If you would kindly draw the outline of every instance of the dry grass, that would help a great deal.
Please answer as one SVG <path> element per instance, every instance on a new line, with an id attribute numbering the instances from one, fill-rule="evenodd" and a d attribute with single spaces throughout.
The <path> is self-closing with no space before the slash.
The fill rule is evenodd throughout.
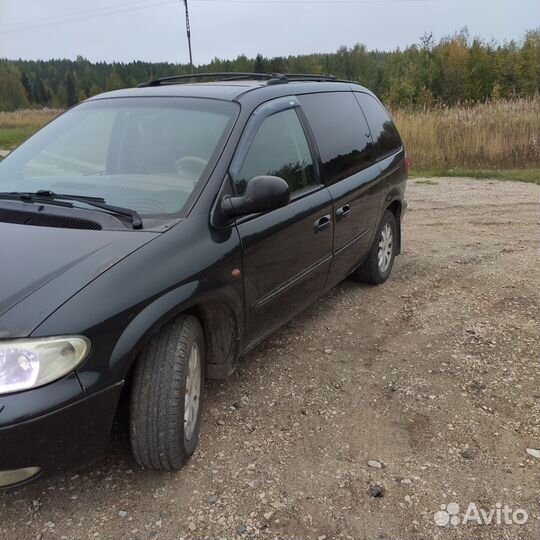
<path id="1" fill-rule="evenodd" d="M 473 170 L 478 169 L 523 169 L 540 167 L 540 96 L 530 99 L 524 99 L 494 102 L 472 106 L 444 107 L 426 111 L 411 111 L 399 110 L 393 111 L 394 120 L 403 138 L 411 163 L 411 168 L 416 171 L 431 170 L 449 170 L 457 168 Z"/>
<path id="2" fill-rule="evenodd" d="M 36 129 L 42 126 L 60 114 L 63 110 L 55 109 L 47 109 L 31 110 L 21 110 L 13 112 L 0 112 L 0 129 L 10 129 L 30 127 Z"/>
<path id="3" fill-rule="evenodd" d="M 0 149 L 12 149 L 40 128 L 62 112 L 61 110 L 47 109 L 41 110 L 26 110 L 11 112 L 0 112 Z"/>
<path id="4" fill-rule="evenodd" d="M 469 176 L 476 172 L 483 177 L 494 177 L 494 172 L 500 171 L 504 177 L 518 180 L 539 182 L 540 154 L 540 96 L 530 99 L 500 101 L 472 106 L 446 107 L 423 111 L 394 110 L 393 116 L 404 140 L 411 163 L 412 175 L 440 175 L 451 174 L 455 171 Z M 10 113 L 0 112 L 0 149 L 12 149 L 42 126 L 59 114 L 60 110 L 43 109 L 19 111 Z M 512 171 L 520 174 L 515 176 Z"/>

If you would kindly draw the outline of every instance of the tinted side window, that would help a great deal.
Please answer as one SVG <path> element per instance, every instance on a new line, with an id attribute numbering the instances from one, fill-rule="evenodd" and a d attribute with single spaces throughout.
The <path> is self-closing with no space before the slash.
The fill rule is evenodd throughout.
<path id="1" fill-rule="evenodd" d="M 371 141 L 369 129 L 364 116 L 352 92 L 329 93 L 313 94 L 298 96 L 299 100 L 311 126 L 318 145 L 325 177 L 328 183 L 333 183 L 346 178 L 368 167 L 372 162 L 370 151 Z"/>
<path id="2" fill-rule="evenodd" d="M 400 136 L 395 126 L 384 108 L 375 98 L 368 94 L 362 93 L 354 93 L 361 106 L 370 127 L 374 145 L 374 155 L 377 160 L 382 158 L 400 149 L 402 145 Z"/>
<path id="3" fill-rule="evenodd" d="M 245 190 L 248 181 L 255 176 L 266 175 L 278 176 L 286 180 L 292 193 L 296 192 L 316 184 L 312 156 L 301 124 L 295 110 L 287 110 L 275 114 L 264 120 L 257 132 L 236 180 L 237 192 L 241 195 Z"/>

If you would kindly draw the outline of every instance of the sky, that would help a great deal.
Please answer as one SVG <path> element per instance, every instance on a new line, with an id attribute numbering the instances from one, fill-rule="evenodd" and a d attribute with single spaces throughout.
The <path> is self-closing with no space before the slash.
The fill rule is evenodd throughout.
<path id="1" fill-rule="evenodd" d="M 362 42 L 371 50 L 390 50 L 416 43 L 423 34 L 432 32 L 435 39 L 449 35 L 467 26 L 471 35 L 501 42 L 521 39 L 526 31 L 540 26 L 540 2 L 536 0 L 188 0 L 191 23 L 194 64 L 206 63 L 215 57 L 232 58 L 244 53 L 251 58 L 260 53 L 267 57 L 316 52 L 332 52 L 342 45 L 351 46 Z M 0 0 L 0 58 L 23 59 L 75 58 L 79 54 L 92 61 L 163 61 L 187 63 L 188 57 L 183 0 Z"/>

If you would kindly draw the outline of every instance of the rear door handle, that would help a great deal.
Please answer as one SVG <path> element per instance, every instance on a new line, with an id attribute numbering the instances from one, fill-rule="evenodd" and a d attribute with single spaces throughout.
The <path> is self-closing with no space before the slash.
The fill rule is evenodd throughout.
<path id="1" fill-rule="evenodd" d="M 346 204 L 336 210 L 336 217 L 338 220 L 343 218 L 350 214 L 351 210 L 351 208 L 350 204 Z"/>
<path id="2" fill-rule="evenodd" d="M 314 228 L 315 232 L 318 232 L 330 227 L 330 226 L 332 222 L 332 218 L 330 214 L 320 217 L 314 224 Z"/>

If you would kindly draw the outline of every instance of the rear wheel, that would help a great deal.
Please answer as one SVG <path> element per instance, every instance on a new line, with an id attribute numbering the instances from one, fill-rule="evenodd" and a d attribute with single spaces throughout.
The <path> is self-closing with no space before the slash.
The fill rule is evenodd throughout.
<path id="1" fill-rule="evenodd" d="M 387 209 L 384 213 L 373 243 L 367 258 L 363 264 L 353 273 L 353 277 L 359 281 L 376 285 L 384 283 L 388 278 L 391 272 L 393 265 L 396 251 L 397 233 L 397 228 L 394 214 Z"/>
<path id="2" fill-rule="evenodd" d="M 136 460 L 143 467 L 156 470 L 172 470 L 181 468 L 197 447 L 201 417 L 201 399 L 204 379 L 205 347 L 203 330 L 197 318 L 184 315 L 165 325 L 153 336 L 138 357 L 131 394 L 130 413 L 130 433 L 133 453 Z"/>

